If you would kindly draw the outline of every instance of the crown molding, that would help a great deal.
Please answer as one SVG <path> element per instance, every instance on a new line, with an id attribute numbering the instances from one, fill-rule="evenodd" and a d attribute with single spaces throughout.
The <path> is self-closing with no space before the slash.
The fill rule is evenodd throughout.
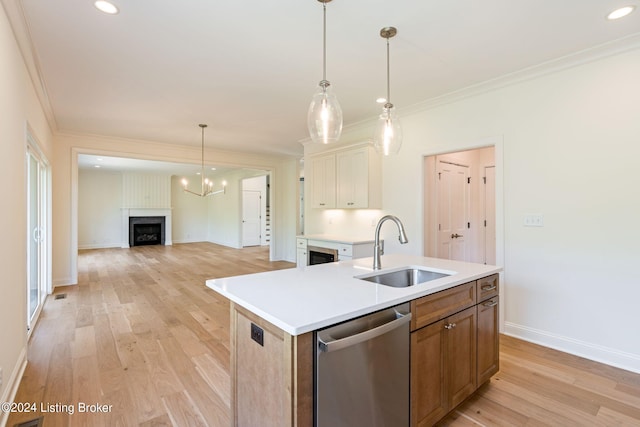
<path id="1" fill-rule="evenodd" d="M 404 107 L 397 107 L 400 118 L 422 112 L 465 99 L 469 98 L 558 72 L 627 52 L 640 49 L 640 32 L 605 43 L 601 44 L 548 61 L 469 86 Z M 344 127 L 343 133 L 357 133 L 371 127 L 375 124 L 377 117 L 373 117 L 356 122 Z"/>
<path id="2" fill-rule="evenodd" d="M 24 64 L 50 128 L 52 132 L 57 131 L 58 127 L 55 118 L 44 79 L 41 70 L 35 48 L 32 41 L 31 34 L 25 15 L 21 0 L 1 0 L 5 13 L 12 29 L 17 44 L 22 56 Z"/>
<path id="3" fill-rule="evenodd" d="M 434 108 L 464 99 L 500 89 L 544 76 L 562 71 L 630 51 L 640 49 L 640 32 L 605 43 L 597 45 L 548 61 L 510 73 L 451 92 L 421 102 L 407 107 L 398 109 L 399 114 L 409 115 Z"/>

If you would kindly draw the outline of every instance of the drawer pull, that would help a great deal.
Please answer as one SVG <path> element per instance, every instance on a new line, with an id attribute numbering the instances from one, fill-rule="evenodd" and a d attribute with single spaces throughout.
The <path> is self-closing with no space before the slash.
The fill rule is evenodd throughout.
<path id="1" fill-rule="evenodd" d="M 456 324 L 454 323 L 450 323 L 444 326 L 444 328 L 448 330 L 450 330 L 456 327 Z"/>
<path id="2" fill-rule="evenodd" d="M 496 289 L 497 289 L 497 285 L 493 284 L 495 285 L 485 285 L 481 286 L 481 290 L 484 291 L 492 291 Z"/>
<path id="3" fill-rule="evenodd" d="M 487 307 L 493 307 L 497 305 L 499 303 L 496 301 L 491 300 L 482 304 L 484 305 L 482 306 Z"/>

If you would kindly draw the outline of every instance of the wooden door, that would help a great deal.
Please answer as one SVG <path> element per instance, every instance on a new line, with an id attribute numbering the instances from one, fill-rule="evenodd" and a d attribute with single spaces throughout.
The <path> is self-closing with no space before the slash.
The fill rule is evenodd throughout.
<path id="1" fill-rule="evenodd" d="M 470 175 L 468 166 L 454 164 L 440 161 L 438 165 L 437 186 L 438 244 L 438 257 L 448 259 L 464 261 L 469 261 L 469 252 L 467 246 L 468 239 L 467 235 L 469 224 Z"/>
<path id="2" fill-rule="evenodd" d="M 446 336 L 445 321 L 439 321 L 411 333 L 411 379 L 410 383 L 411 393 L 411 426 L 430 426 L 447 414 L 449 410 L 445 384 L 447 359 L 446 358 Z"/>
<path id="3" fill-rule="evenodd" d="M 243 247 L 250 246 L 257 246 L 261 244 L 261 195 L 259 191 L 247 190 L 243 190 L 243 199 L 242 210 L 243 214 L 242 225 L 242 237 Z"/>
<path id="4" fill-rule="evenodd" d="M 474 306 L 460 312 L 445 319 L 447 350 L 447 391 L 449 408 L 454 408 L 469 396 L 476 390 L 477 373 L 476 360 L 476 307 Z"/>
<path id="5" fill-rule="evenodd" d="M 484 190 L 484 244 L 485 264 L 494 265 L 496 264 L 496 213 L 495 184 L 495 169 L 494 165 L 489 167 L 485 167 Z"/>

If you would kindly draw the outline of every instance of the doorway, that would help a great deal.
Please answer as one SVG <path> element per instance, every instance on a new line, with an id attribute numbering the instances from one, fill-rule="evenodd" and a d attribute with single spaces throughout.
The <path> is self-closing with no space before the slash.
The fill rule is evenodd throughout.
<path id="1" fill-rule="evenodd" d="M 425 224 L 424 252 L 426 256 L 487 264 L 496 264 L 496 255 L 495 168 L 495 151 L 493 146 L 457 152 L 434 155 L 425 157 Z"/>
<path id="2" fill-rule="evenodd" d="M 242 247 L 253 246 L 257 246 L 261 244 L 261 195 L 260 191 L 250 190 L 243 190 L 242 201 Z"/>
<path id="3" fill-rule="evenodd" d="M 270 245 L 270 221 L 269 190 L 269 182 L 267 175 L 242 179 L 242 247 L 265 245 Z"/>
<path id="4" fill-rule="evenodd" d="M 36 322 L 44 301 L 50 290 L 50 255 L 49 232 L 50 214 L 49 191 L 49 169 L 48 162 L 39 149 L 32 136 L 28 133 L 26 157 L 27 193 L 27 280 L 26 284 L 27 298 L 27 330 L 29 335 Z"/>

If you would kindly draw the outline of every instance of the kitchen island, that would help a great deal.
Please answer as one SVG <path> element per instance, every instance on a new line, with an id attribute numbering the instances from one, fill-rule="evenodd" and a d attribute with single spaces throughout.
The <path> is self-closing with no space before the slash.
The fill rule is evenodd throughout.
<path id="1" fill-rule="evenodd" d="M 314 331 L 367 314 L 406 302 L 411 302 L 412 312 L 419 310 L 412 320 L 412 367 L 420 344 L 413 336 L 426 328 L 424 312 L 425 306 L 431 312 L 430 295 L 447 296 L 435 302 L 441 315 L 428 319 L 429 324 L 446 321 L 445 317 L 459 312 L 474 310 L 472 325 L 476 329 L 476 306 L 482 293 L 476 285 L 489 278 L 494 281 L 492 297 L 493 325 L 497 328 L 497 275 L 499 267 L 406 255 L 384 255 L 381 272 L 397 270 L 409 266 L 423 268 L 448 275 L 425 283 L 403 288 L 395 288 L 359 279 L 372 274 L 372 258 L 368 258 L 233 277 L 208 280 L 206 285 L 231 301 L 231 347 L 232 411 L 233 425 L 313 426 L 313 377 Z M 415 380 L 412 372 L 412 403 L 414 399 L 414 382 L 417 391 L 425 383 Z M 452 408 L 450 403 L 439 408 L 445 415 Z M 473 372 L 473 391 L 478 385 L 475 366 Z M 412 425 L 425 424 L 412 415 Z M 472 346 L 475 353 L 477 341 L 474 336 Z"/>

